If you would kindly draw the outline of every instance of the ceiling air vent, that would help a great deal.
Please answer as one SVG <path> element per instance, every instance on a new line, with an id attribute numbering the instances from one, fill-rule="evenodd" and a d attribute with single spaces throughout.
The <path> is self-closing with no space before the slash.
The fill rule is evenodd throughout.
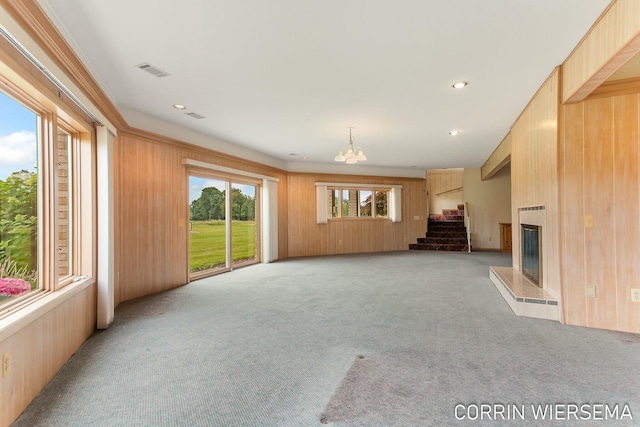
<path id="1" fill-rule="evenodd" d="M 135 66 L 140 69 L 148 72 L 153 75 L 157 77 L 162 77 L 169 76 L 170 74 L 148 63 L 143 63 Z"/>
<path id="2" fill-rule="evenodd" d="M 198 119 L 202 119 L 206 117 L 194 112 L 185 113 L 185 114 L 193 118 Z"/>

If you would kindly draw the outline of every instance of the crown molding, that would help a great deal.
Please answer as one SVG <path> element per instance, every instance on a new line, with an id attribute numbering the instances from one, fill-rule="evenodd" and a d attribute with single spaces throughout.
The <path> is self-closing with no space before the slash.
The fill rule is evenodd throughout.
<path id="1" fill-rule="evenodd" d="M 235 156 L 219 151 L 166 136 L 158 134 L 142 129 L 127 126 L 126 128 L 119 130 L 118 138 L 130 138 L 142 140 L 146 142 L 165 145 L 210 157 L 215 157 L 219 163 L 231 163 L 238 169 L 246 168 L 247 169 L 259 169 L 275 175 L 286 175 L 288 171 L 267 165 Z"/>

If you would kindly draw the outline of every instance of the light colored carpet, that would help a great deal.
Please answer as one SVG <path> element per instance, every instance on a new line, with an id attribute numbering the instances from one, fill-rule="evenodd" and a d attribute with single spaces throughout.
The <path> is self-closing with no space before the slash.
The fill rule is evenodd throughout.
<path id="1" fill-rule="evenodd" d="M 266 265 L 257 265 L 198 281 L 177 289 L 119 305 L 114 325 L 89 339 L 21 416 L 14 426 L 350 426 L 509 425 L 510 421 L 460 421 L 455 418 L 455 405 L 506 404 L 629 404 L 634 422 L 616 422 L 609 425 L 632 425 L 640 422 L 640 336 L 564 325 L 555 322 L 514 316 L 488 277 L 488 265 L 511 265 L 510 256 L 498 253 L 444 253 L 424 251 L 403 252 L 293 259 Z M 556 425 L 560 422 L 536 422 L 528 408 L 525 419 L 512 424 Z M 590 425 L 582 420 L 562 421 L 561 425 Z"/>

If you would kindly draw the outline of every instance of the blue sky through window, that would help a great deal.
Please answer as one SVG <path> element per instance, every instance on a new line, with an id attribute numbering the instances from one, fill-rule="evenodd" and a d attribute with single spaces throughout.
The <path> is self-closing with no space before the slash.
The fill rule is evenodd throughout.
<path id="1" fill-rule="evenodd" d="M 37 160 L 37 150 L 36 135 L 37 115 L 0 91 L 0 179 L 4 180 L 14 172 L 18 172 L 22 170 L 26 170 L 30 172 L 36 172 Z"/>

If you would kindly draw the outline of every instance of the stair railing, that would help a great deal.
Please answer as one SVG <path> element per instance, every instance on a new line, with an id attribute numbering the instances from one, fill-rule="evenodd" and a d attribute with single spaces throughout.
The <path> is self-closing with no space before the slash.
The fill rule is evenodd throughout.
<path id="1" fill-rule="evenodd" d="M 452 189 L 443 191 L 439 193 L 436 193 L 435 196 L 438 197 L 443 194 L 447 194 L 446 193 L 458 191 L 463 189 L 463 187 L 457 187 Z"/>
<path id="2" fill-rule="evenodd" d="M 468 253 L 471 253 L 471 228 L 470 213 L 469 206 L 467 202 L 465 202 L 464 218 L 464 222 L 467 234 Z"/>

